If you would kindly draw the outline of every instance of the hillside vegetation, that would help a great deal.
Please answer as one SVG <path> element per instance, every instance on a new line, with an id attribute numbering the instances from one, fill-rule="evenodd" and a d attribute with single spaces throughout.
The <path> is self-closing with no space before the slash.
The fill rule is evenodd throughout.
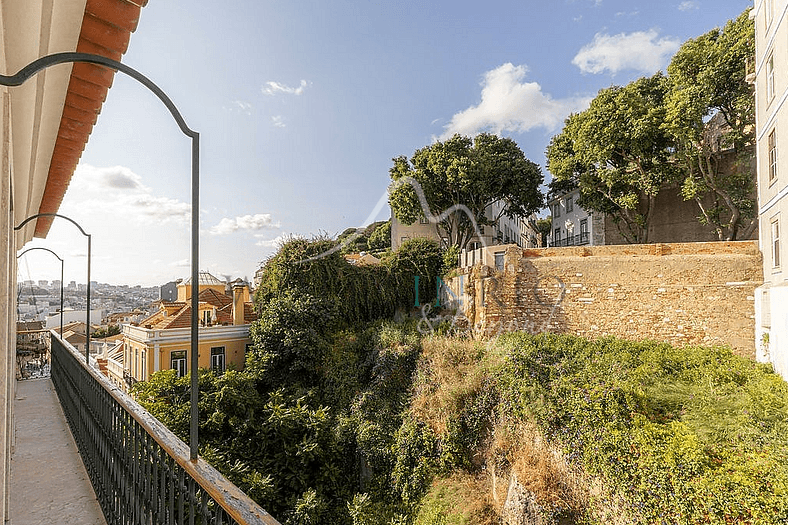
<path id="1" fill-rule="evenodd" d="M 571 336 L 510 334 L 490 343 L 420 333 L 413 318 L 413 275 L 439 275 L 442 260 L 437 245 L 419 239 L 406 244 L 377 267 L 351 267 L 338 253 L 311 259 L 334 245 L 330 241 L 293 240 L 267 263 L 258 298 L 259 319 L 250 331 L 254 344 L 243 371 L 230 370 L 220 376 L 200 370 L 200 453 L 284 524 L 417 525 L 522 523 L 523 516 L 539 516 L 540 523 L 785 523 L 788 509 L 788 386 L 767 367 L 735 356 L 724 348 L 674 348 L 665 344 L 604 339 L 591 341 Z M 147 409 L 181 437 L 189 435 L 189 381 L 165 370 L 136 385 L 134 393 Z"/>

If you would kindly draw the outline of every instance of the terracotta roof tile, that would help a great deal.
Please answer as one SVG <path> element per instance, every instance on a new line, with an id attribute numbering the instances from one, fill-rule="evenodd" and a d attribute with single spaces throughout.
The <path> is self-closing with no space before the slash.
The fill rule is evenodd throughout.
<path id="1" fill-rule="evenodd" d="M 213 306 L 222 307 L 232 304 L 232 299 L 228 296 L 213 289 L 205 289 L 200 292 L 198 296 L 199 301 L 203 302 L 207 302 Z"/>
<path id="2" fill-rule="evenodd" d="M 72 66 L 71 79 L 65 101 L 65 108 L 70 108 L 67 115 L 64 109 L 46 184 L 38 213 L 57 213 L 74 171 L 106 96 L 106 91 L 111 85 L 115 72 L 107 68 L 91 64 L 77 63 Z M 147 0 L 87 0 L 76 51 L 97 54 L 119 61 L 129 45 L 130 34 L 137 28 L 141 8 L 147 4 Z M 42 217 L 37 220 L 34 235 L 45 238 L 52 224 L 52 217 Z M 75 123 L 84 123 L 84 130 Z"/>
<path id="3" fill-rule="evenodd" d="M 246 324 L 250 324 L 257 320 L 257 315 L 255 311 L 253 303 L 244 303 L 244 321 Z"/>
<path id="4" fill-rule="evenodd" d="M 147 2 L 120 2 L 113 0 L 92 0 L 86 4 L 85 11 L 99 19 L 129 32 L 135 31 L 138 22 L 141 9 Z"/>

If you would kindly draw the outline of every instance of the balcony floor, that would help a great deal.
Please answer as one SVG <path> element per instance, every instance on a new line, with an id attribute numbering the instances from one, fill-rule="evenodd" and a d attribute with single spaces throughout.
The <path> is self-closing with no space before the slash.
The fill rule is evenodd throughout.
<path id="1" fill-rule="evenodd" d="M 16 441 L 11 460 L 10 486 L 10 524 L 15 525 L 48 525 L 54 523 L 66 525 L 107 525 L 66 421 L 51 380 L 46 378 L 18 382 L 14 410 Z"/>

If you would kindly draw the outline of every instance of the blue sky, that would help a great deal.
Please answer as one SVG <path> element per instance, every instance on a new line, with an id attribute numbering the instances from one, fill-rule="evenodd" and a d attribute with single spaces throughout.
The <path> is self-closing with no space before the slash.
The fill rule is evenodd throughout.
<path id="1" fill-rule="evenodd" d="M 220 2 L 150 0 L 123 61 L 151 78 L 172 98 L 191 127 L 201 133 L 201 266 L 218 276 L 247 277 L 276 249 L 276 240 L 291 234 L 337 233 L 364 224 L 387 189 L 391 159 L 457 132 L 470 135 L 486 130 L 514 139 L 530 159 L 544 167 L 544 149 L 570 112 L 584 109 L 599 89 L 663 70 L 680 44 L 728 21 L 752 4 L 745 0 L 673 0 L 663 1 L 555 0 L 551 2 L 493 0 L 483 3 L 463 1 L 267 0 Z M 157 285 L 189 274 L 190 145 L 159 100 L 135 82 L 118 74 L 60 210 L 93 234 L 93 280 L 118 284 Z M 85 240 L 66 222 L 54 225 L 48 239 L 29 244 L 50 247 L 66 259 L 66 279 L 85 282 Z M 59 276 L 59 263 L 43 251 L 35 251 L 19 264 L 19 279 L 52 279 Z M 389 218 L 386 205 L 373 220 Z"/>

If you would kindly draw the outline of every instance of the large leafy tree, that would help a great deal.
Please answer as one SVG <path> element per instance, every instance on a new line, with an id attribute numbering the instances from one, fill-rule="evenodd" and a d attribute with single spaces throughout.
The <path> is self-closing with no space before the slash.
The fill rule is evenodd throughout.
<path id="1" fill-rule="evenodd" d="M 674 168 L 671 161 L 672 141 L 663 125 L 665 118 L 665 100 L 668 90 L 668 79 L 659 73 L 651 77 L 644 77 L 623 87 L 615 86 L 601 90 L 585 111 L 569 116 L 561 133 L 553 137 L 547 149 L 548 168 L 557 181 L 576 184 L 581 189 L 581 197 L 578 203 L 586 209 L 608 213 L 626 240 L 632 243 L 644 243 L 648 241 L 649 224 L 653 215 L 656 197 L 663 185 L 674 178 Z"/>
<path id="2" fill-rule="evenodd" d="M 747 65 L 754 63 L 754 24 L 749 18 L 749 8 L 722 29 L 715 29 L 699 37 L 685 42 L 673 58 L 668 69 L 670 85 L 665 126 L 675 141 L 676 153 L 675 158 L 682 171 L 682 195 L 697 202 L 701 213 L 700 220 L 713 228 L 720 240 L 732 240 L 749 237 L 757 224 L 756 200 L 753 182 L 755 142 L 753 86 L 746 81 Z"/>
<path id="3" fill-rule="evenodd" d="M 543 205 L 544 197 L 539 188 L 544 180 L 540 167 L 528 159 L 513 140 L 489 134 L 480 134 L 473 139 L 459 135 L 417 150 L 410 161 L 404 156 L 396 157 L 390 172 L 393 183 L 389 193 L 389 202 L 396 218 L 404 224 L 411 224 L 424 215 L 443 216 L 437 224 L 440 235 L 450 240 L 448 245 L 463 248 L 475 234 L 472 217 L 478 225 L 491 225 L 503 216 L 526 216 L 538 210 Z M 487 217 L 484 212 L 499 200 L 506 203 L 494 217 Z M 428 209 L 424 210 L 415 186 L 406 182 L 418 182 Z"/>

